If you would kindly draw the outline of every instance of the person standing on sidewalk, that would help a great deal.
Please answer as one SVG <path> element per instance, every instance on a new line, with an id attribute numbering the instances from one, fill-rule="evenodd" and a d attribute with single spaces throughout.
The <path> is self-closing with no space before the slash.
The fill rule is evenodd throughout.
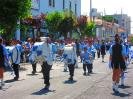
<path id="1" fill-rule="evenodd" d="M 5 85 L 3 80 L 4 78 L 4 73 L 5 63 L 5 59 L 6 59 L 8 63 L 8 59 L 7 55 L 8 57 L 6 49 L 3 45 L 3 40 L 4 39 L 0 38 L 0 80 L 1 80 L 0 84 L 0 88 L 1 90 L 3 85 L 4 86 Z"/>
<path id="2" fill-rule="evenodd" d="M 115 43 L 111 46 L 110 51 L 110 66 L 112 67 L 113 71 L 112 79 L 113 81 L 113 86 L 112 87 L 114 92 L 120 92 L 118 90 L 119 80 L 121 75 L 122 74 L 120 73 L 126 69 L 125 60 L 125 47 L 124 46 L 120 44 L 120 39 L 118 34 L 116 34 L 115 37 Z"/>

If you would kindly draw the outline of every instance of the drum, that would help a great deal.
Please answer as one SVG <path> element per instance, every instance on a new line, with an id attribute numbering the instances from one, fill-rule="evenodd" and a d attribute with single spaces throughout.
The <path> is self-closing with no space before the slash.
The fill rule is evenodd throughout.
<path id="1" fill-rule="evenodd" d="M 42 62 L 41 63 L 46 61 L 49 62 L 49 66 L 50 65 L 53 63 L 49 61 L 52 61 L 52 56 L 50 50 L 50 48 L 48 44 L 44 42 L 37 42 L 35 43 L 34 44 L 31 50 L 30 57 L 29 58 L 30 62 L 38 62 L 36 63 L 40 62 L 38 63 Z"/>
<path id="2" fill-rule="evenodd" d="M 11 63 L 16 63 L 19 57 L 19 53 L 18 49 L 14 46 L 7 46 L 6 48 L 7 50 L 9 59 Z"/>
<path id="3" fill-rule="evenodd" d="M 65 46 L 64 49 L 64 53 L 63 54 L 65 57 L 64 56 L 65 60 L 64 62 L 67 62 L 67 64 L 75 64 L 75 60 L 76 62 L 77 60 L 76 52 L 73 46 Z"/>

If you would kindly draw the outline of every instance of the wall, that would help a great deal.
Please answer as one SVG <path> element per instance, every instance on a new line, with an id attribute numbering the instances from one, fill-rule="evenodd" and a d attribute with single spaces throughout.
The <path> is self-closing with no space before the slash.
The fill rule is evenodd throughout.
<path id="1" fill-rule="evenodd" d="M 49 0 L 40 0 L 39 9 L 32 9 L 31 11 L 33 16 L 39 15 L 39 14 L 43 13 L 47 13 L 57 11 L 63 11 L 63 0 L 55 0 L 55 7 L 53 7 L 49 6 Z M 75 12 L 75 4 L 77 4 L 77 16 L 80 16 L 81 14 L 81 0 L 65 0 L 65 9 L 69 9 L 69 5 L 70 3 L 69 2 L 71 1 L 72 6 L 71 4 L 72 10 L 73 11 Z"/>

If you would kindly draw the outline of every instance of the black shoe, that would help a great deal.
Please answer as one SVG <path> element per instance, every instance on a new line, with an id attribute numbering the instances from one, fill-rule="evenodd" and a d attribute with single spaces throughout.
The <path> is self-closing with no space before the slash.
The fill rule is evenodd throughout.
<path id="1" fill-rule="evenodd" d="M 69 80 L 72 81 L 73 81 L 73 77 L 70 77 Z"/>
<path id="2" fill-rule="evenodd" d="M 17 81 L 18 81 L 18 77 L 14 77 L 14 80 Z"/>
<path id="3" fill-rule="evenodd" d="M 67 69 L 64 69 L 64 72 L 68 72 Z"/>
<path id="4" fill-rule="evenodd" d="M 83 75 L 86 75 L 86 72 L 84 72 Z"/>
<path id="5" fill-rule="evenodd" d="M 93 74 L 91 73 L 93 73 L 92 69 L 89 73 Z"/>
<path id="6" fill-rule="evenodd" d="M 121 84 L 120 87 L 123 88 L 124 88 L 124 84 Z"/>
<path id="7" fill-rule="evenodd" d="M 49 90 L 50 85 L 45 85 L 45 89 L 44 87 L 45 90 Z"/>
<path id="8" fill-rule="evenodd" d="M 0 91 L 2 88 L 2 86 L 0 86 Z"/>
<path id="9" fill-rule="evenodd" d="M 37 71 L 32 71 L 33 76 L 36 72 Z"/>

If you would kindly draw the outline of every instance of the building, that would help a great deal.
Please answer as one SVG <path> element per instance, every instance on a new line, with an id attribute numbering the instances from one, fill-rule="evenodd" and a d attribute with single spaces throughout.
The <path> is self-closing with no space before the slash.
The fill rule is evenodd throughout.
<path id="1" fill-rule="evenodd" d="M 120 27 L 124 29 L 126 34 L 131 34 L 131 18 L 126 14 L 114 14 L 113 16 L 117 21 L 118 19 L 118 25 L 119 23 Z"/>
<path id="2" fill-rule="evenodd" d="M 81 0 L 32 0 L 32 10 L 31 11 L 33 16 L 36 16 L 42 13 L 46 13 L 45 14 L 56 11 L 63 11 L 67 9 L 68 10 L 74 11 L 73 12 L 76 16 L 80 16 L 81 14 Z"/>

